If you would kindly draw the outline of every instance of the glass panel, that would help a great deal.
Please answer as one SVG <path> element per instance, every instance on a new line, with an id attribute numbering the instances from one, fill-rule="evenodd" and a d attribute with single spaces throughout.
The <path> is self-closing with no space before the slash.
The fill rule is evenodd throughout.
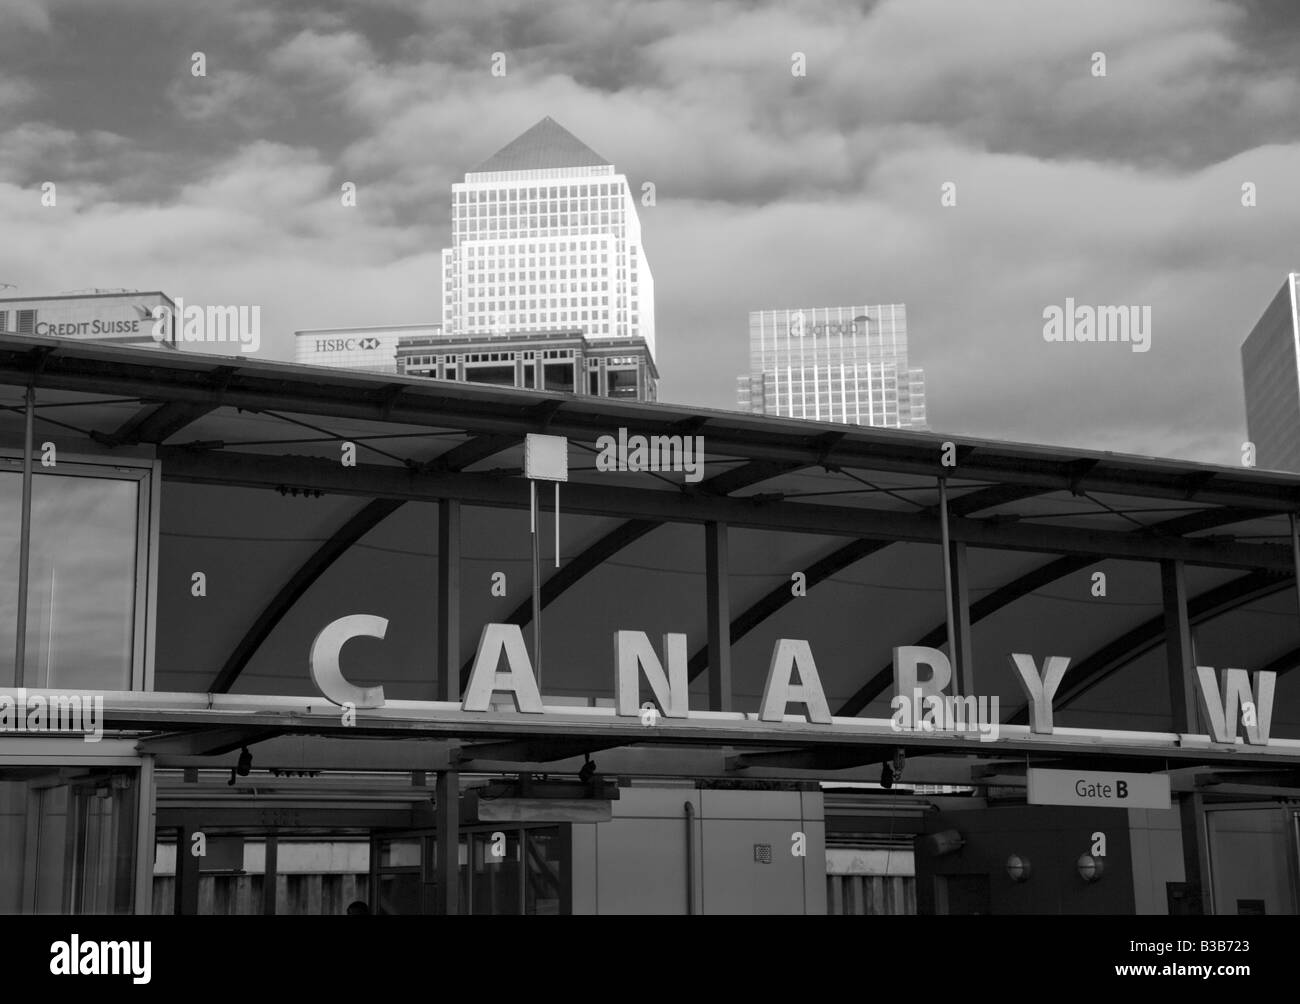
<path id="1" fill-rule="evenodd" d="M 468 904 L 469 900 L 470 879 L 469 860 L 469 836 L 462 832 L 458 841 L 458 914 L 462 916 L 469 914 Z"/>
<path id="2" fill-rule="evenodd" d="M 25 781 L 0 780 L 0 914 L 14 914 L 22 912 L 22 898 L 25 869 L 25 851 L 27 824 L 28 785 Z"/>
<path id="3" fill-rule="evenodd" d="M 73 893 L 73 912 L 81 914 L 123 914 L 132 912 L 137 784 L 138 775 L 120 773 L 100 778 L 92 785 L 79 785 L 76 790 L 77 796 L 78 851 Z"/>
<path id="4" fill-rule="evenodd" d="M 527 863 L 525 893 L 525 913 L 529 915 L 555 915 L 561 913 L 563 874 L 561 830 L 558 826 L 526 829 Z"/>
<path id="5" fill-rule="evenodd" d="M 381 869 L 399 867 L 419 867 L 421 863 L 421 840 L 417 838 L 383 840 L 380 844 L 380 851 L 378 867 Z"/>
<path id="6" fill-rule="evenodd" d="M 7 471 L 0 473 L 0 511 L 5 517 L 0 523 L 0 681 L 7 686 L 14 686 L 14 657 L 17 607 L 22 474 Z"/>
<path id="7" fill-rule="evenodd" d="M 41 789 L 38 794 L 38 826 L 36 870 L 36 897 L 35 912 L 39 914 L 70 912 L 66 892 L 69 887 L 68 821 L 69 791 L 67 785 Z"/>
<path id="8" fill-rule="evenodd" d="M 421 879 L 419 871 L 382 873 L 378 876 L 377 895 L 377 913 L 381 915 L 417 915 L 421 913 Z"/>
<path id="9" fill-rule="evenodd" d="M 35 475 L 32 488 L 32 538 L 30 548 L 27 638 L 25 682 L 31 686 L 72 689 L 126 689 L 130 687 L 134 611 L 138 482 L 99 478 Z"/>
<path id="10" fill-rule="evenodd" d="M 473 833 L 473 914 L 478 915 L 518 915 L 520 911 L 520 857 L 518 831 L 495 831 L 495 833 Z"/>

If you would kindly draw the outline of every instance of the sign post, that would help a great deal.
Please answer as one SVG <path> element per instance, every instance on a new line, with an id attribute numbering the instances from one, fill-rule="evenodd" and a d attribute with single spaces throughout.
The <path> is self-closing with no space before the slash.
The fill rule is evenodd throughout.
<path id="1" fill-rule="evenodd" d="M 524 472 L 530 483 L 530 531 L 532 535 L 532 564 L 533 582 L 532 603 L 534 672 L 540 690 L 542 674 L 540 622 L 541 616 L 540 543 L 538 520 L 537 481 L 542 480 L 555 482 L 555 567 L 559 567 L 560 544 L 559 539 L 559 483 L 568 480 L 568 450 L 567 437 L 528 434 L 525 441 Z"/>

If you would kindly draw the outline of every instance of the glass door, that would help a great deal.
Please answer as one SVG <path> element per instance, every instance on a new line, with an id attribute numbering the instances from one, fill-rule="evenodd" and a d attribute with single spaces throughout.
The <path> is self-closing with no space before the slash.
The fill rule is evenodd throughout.
<path id="1" fill-rule="evenodd" d="M 420 833 L 405 833 L 398 835 L 374 835 L 371 844 L 371 891 L 369 908 L 374 915 L 415 915 L 432 912 L 434 871 L 433 866 L 433 836 Z"/>
<path id="2" fill-rule="evenodd" d="M 132 912 L 134 895 L 135 851 L 138 787 L 138 772 L 130 770 L 90 771 L 86 776 L 71 780 L 53 779 L 32 783 L 30 797 L 27 905 L 32 912 L 46 914 L 123 914 Z"/>

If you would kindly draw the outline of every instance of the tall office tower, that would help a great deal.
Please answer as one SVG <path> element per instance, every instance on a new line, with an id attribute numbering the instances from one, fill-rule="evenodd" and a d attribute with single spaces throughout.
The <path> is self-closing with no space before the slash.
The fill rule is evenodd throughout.
<path id="1" fill-rule="evenodd" d="M 641 339 L 654 356 L 654 291 L 652 275 L 644 254 L 634 199 L 624 174 L 547 116 L 453 185 L 452 246 L 442 251 L 443 331 L 449 337 L 486 337 L 579 330 L 592 338 Z"/>
<path id="2" fill-rule="evenodd" d="M 750 374 L 737 378 L 738 402 L 742 409 L 755 413 L 853 424 L 926 429 L 923 371 L 908 365 L 906 313 L 904 304 L 888 305 L 752 311 L 750 315 Z"/>
<path id="3" fill-rule="evenodd" d="M 1249 440 L 1256 446 L 1256 467 L 1300 473 L 1300 316 L 1296 307 L 1300 299 L 1300 273 L 1292 271 L 1241 346 L 1243 378 Z"/>

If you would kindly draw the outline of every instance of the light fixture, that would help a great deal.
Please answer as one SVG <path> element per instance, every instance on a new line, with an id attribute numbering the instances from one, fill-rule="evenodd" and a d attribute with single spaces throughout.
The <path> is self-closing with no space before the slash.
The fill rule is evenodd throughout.
<path id="1" fill-rule="evenodd" d="M 247 747 L 241 747 L 241 752 L 238 758 L 236 766 L 231 768 L 231 774 L 227 784 L 232 787 L 235 782 L 235 778 L 237 774 L 242 777 L 246 776 L 250 773 L 252 764 L 252 756 Z"/>
<path id="2" fill-rule="evenodd" d="M 921 842 L 923 847 L 927 853 L 933 856 L 941 856 L 959 851 L 964 847 L 965 840 L 957 829 L 949 829 L 927 835 Z"/>
<path id="3" fill-rule="evenodd" d="M 892 788 L 893 784 L 901 778 L 905 765 L 905 751 L 901 748 L 897 748 L 891 761 L 886 761 L 882 764 L 881 787 L 887 790 Z"/>
<path id="4" fill-rule="evenodd" d="M 1017 853 L 1012 853 L 1006 861 L 1006 868 L 1007 873 L 1013 882 L 1022 883 L 1028 880 L 1032 873 L 1032 866 L 1028 859 Z"/>
<path id="5" fill-rule="evenodd" d="M 1084 852 L 1077 860 L 1077 869 L 1080 876 L 1087 883 L 1098 881 L 1104 873 L 1104 859 Z"/>

